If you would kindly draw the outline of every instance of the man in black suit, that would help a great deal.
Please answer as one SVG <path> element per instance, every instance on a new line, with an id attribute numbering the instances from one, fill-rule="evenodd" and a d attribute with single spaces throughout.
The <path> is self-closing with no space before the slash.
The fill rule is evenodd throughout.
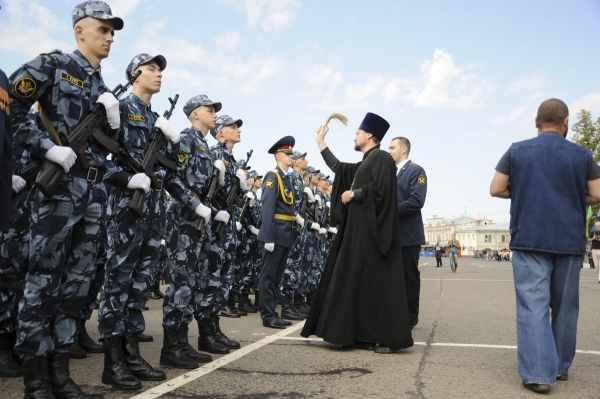
<path id="1" fill-rule="evenodd" d="M 425 238 L 421 210 L 424 205 L 427 191 L 427 179 L 424 169 L 420 166 L 411 162 L 408 158 L 411 146 L 409 139 L 402 137 L 396 137 L 390 142 L 389 152 L 397 164 L 397 197 L 398 205 L 400 241 L 402 246 L 402 255 L 404 267 L 409 313 L 412 328 L 418 323 L 420 286 L 420 273 L 418 267 L 419 256 L 421 245 L 425 244 Z"/>

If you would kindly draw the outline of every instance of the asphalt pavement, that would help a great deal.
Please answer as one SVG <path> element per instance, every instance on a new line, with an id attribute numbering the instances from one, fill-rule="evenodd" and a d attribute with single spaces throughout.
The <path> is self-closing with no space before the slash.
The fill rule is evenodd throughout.
<path id="1" fill-rule="evenodd" d="M 168 381 L 144 382 L 142 390 L 131 392 L 119 391 L 101 383 L 103 354 L 92 354 L 86 359 L 70 361 L 72 378 L 88 393 L 103 393 L 106 398 L 215 398 L 232 399 L 297 398 L 535 398 L 539 395 L 523 388 L 517 370 L 515 300 L 511 263 L 460 258 L 458 272 L 452 275 L 447 257 L 442 268 L 436 268 L 434 258 L 421 258 L 420 265 L 422 282 L 419 324 L 413 329 L 414 347 L 389 355 L 381 355 L 361 350 L 348 350 L 328 344 L 314 337 L 308 340 L 299 336 L 303 321 L 285 330 L 276 330 L 263 327 L 257 313 L 238 319 L 221 318 L 221 328 L 230 338 L 241 341 L 242 348 L 228 355 L 214 356 L 213 362 L 191 371 L 161 367 L 167 373 Z M 600 398 L 600 318 L 597 311 L 600 292 L 597 269 L 582 269 L 580 288 L 581 299 L 577 347 L 578 351 L 567 382 L 557 382 L 548 396 L 555 398 Z M 162 301 L 150 301 L 146 315 L 147 333 L 154 336 L 155 342 L 140 344 L 143 356 L 154 366 L 158 368 L 162 338 Z M 23 398 L 22 380 L 0 378 L 1 398 Z M 197 326 L 190 327 L 190 342 L 195 343 L 197 339 Z M 88 323 L 88 330 L 93 338 L 98 338 L 98 331 L 90 331 L 94 323 Z"/>

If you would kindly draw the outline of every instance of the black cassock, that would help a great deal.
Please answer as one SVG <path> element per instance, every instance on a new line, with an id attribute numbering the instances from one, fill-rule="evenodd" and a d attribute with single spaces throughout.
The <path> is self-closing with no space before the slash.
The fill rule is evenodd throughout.
<path id="1" fill-rule="evenodd" d="M 397 349 L 407 348 L 413 345 L 409 320 L 401 246 L 399 239 L 396 191 L 396 166 L 392 157 L 386 152 L 374 147 L 365 153 L 362 162 L 352 164 L 339 162 L 327 148 L 321 153 L 330 168 L 336 173 L 331 201 L 332 225 L 339 223 L 338 233 L 331 248 L 321 279 L 317 293 L 301 335 L 305 337 L 315 335 L 332 344 L 348 346 L 360 341 L 381 344 Z M 346 206 L 341 202 L 341 194 L 351 188 L 361 192 Z"/>

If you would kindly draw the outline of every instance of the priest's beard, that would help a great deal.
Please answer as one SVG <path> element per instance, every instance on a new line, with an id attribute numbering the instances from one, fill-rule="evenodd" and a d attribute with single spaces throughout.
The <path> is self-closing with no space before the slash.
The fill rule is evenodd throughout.
<path id="1" fill-rule="evenodd" d="M 360 152 L 363 150 L 359 147 L 359 145 L 355 143 L 354 150 Z"/>

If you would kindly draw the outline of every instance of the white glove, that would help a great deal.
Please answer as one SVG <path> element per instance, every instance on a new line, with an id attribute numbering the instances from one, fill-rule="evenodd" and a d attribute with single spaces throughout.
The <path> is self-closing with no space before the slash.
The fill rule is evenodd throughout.
<path id="1" fill-rule="evenodd" d="M 144 173 L 138 173 L 134 175 L 133 175 L 129 181 L 128 185 L 127 183 L 127 188 L 132 189 L 143 189 L 146 194 L 149 191 L 151 182 L 150 178 Z"/>
<path id="2" fill-rule="evenodd" d="M 214 218 L 215 221 L 222 222 L 226 224 L 229 220 L 230 219 L 230 215 L 227 211 L 221 210 L 223 211 L 219 211 Z"/>
<path id="3" fill-rule="evenodd" d="M 250 229 L 251 233 L 257 236 L 259 233 L 259 229 L 255 228 L 257 227 L 251 226 Z"/>
<path id="4" fill-rule="evenodd" d="M 330 227 L 328 230 L 328 232 L 333 234 L 337 234 L 337 228 L 333 227 Z"/>
<path id="5" fill-rule="evenodd" d="M 326 207 L 329 208 L 330 208 L 331 204 L 330 201 L 327 201 L 326 203 Z"/>
<path id="6" fill-rule="evenodd" d="M 322 235 L 326 233 L 328 231 L 324 228 L 320 228 L 319 230 L 319 234 Z"/>
<path id="7" fill-rule="evenodd" d="M 253 193 L 249 191 L 247 191 L 245 195 L 245 197 L 251 200 L 255 200 L 255 197 Z"/>
<path id="8" fill-rule="evenodd" d="M 303 192 L 307 194 L 308 200 L 309 203 L 313 203 L 315 200 L 315 199 L 314 195 L 312 191 L 309 187 L 305 187 L 303 190 Z"/>
<path id="9" fill-rule="evenodd" d="M 102 94 L 98 97 L 97 102 L 103 104 L 106 110 L 107 117 L 109 125 L 113 129 L 117 129 L 120 125 L 119 102 L 113 94 L 108 92 Z"/>
<path id="10" fill-rule="evenodd" d="M 238 221 L 236 221 L 236 228 L 238 232 L 241 231 L 242 227 L 242 224 Z"/>
<path id="11" fill-rule="evenodd" d="M 311 228 L 312 229 L 318 231 L 320 230 L 320 225 L 317 223 L 312 223 Z"/>
<path id="12" fill-rule="evenodd" d="M 219 170 L 219 175 L 218 179 L 219 185 L 223 185 L 225 180 L 225 166 L 222 160 L 216 160 L 214 163 L 214 167 Z"/>
<path id="13" fill-rule="evenodd" d="M 68 172 L 75 162 L 77 157 L 74 151 L 69 147 L 65 147 L 54 145 L 45 153 L 45 158 L 53 162 L 58 164 L 63 167 L 66 174 Z"/>
<path id="14" fill-rule="evenodd" d="M 317 202 L 319 207 L 321 207 L 322 201 L 322 200 L 321 196 L 317 195 L 314 196 L 316 201 Z"/>
<path id="15" fill-rule="evenodd" d="M 294 217 L 295 222 L 299 224 L 302 227 L 304 227 L 305 220 L 298 214 Z"/>
<path id="16" fill-rule="evenodd" d="M 204 219 L 206 224 L 208 224 L 210 220 L 211 213 L 211 209 L 201 203 L 194 209 L 194 210 L 196 214 Z"/>
<path id="17" fill-rule="evenodd" d="M 15 193 L 19 193 L 26 185 L 26 181 L 24 179 L 17 175 L 12 175 L 12 189 Z"/>
<path id="18" fill-rule="evenodd" d="M 162 116 L 157 119 L 154 126 L 161 130 L 166 137 L 173 143 L 175 144 L 179 143 L 180 139 L 180 135 L 175 128 L 168 119 Z"/>
<path id="19" fill-rule="evenodd" d="M 245 191 L 246 190 L 248 189 L 247 185 L 247 181 L 245 171 L 241 169 L 238 169 L 236 172 L 236 176 L 239 178 L 240 182 L 240 188 Z"/>
<path id="20" fill-rule="evenodd" d="M 264 247 L 267 251 L 272 252 L 273 252 L 274 248 L 274 243 L 265 243 Z"/>

